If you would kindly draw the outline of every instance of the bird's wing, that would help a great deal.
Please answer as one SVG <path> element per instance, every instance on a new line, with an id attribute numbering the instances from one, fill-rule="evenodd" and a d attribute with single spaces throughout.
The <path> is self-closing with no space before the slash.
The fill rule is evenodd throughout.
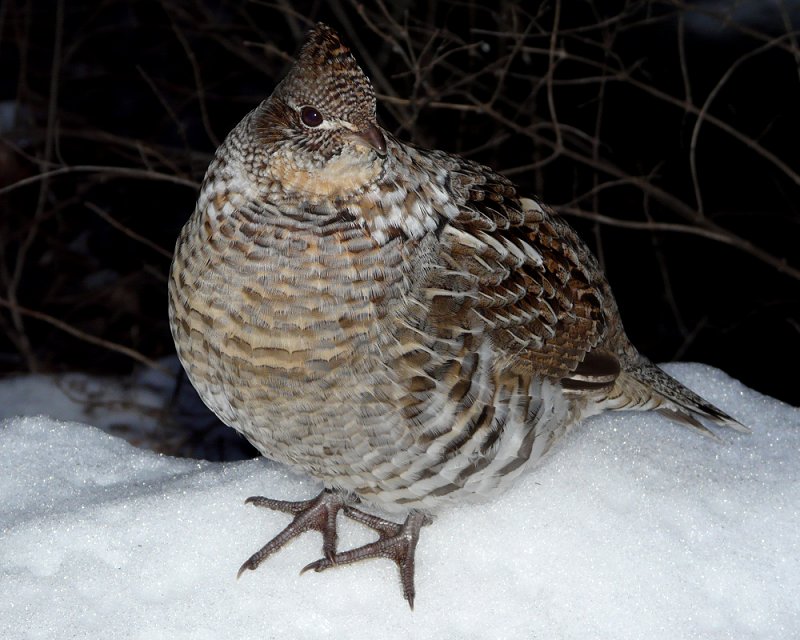
<path id="1" fill-rule="evenodd" d="M 624 336 L 610 289 L 595 259 L 570 226 L 551 210 L 534 199 L 520 198 L 511 182 L 481 166 L 465 162 L 450 176 L 451 190 L 461 198 L 460 213 L 442 230 L 439 259 L 440 268 L 431 274 L 428 292 L 433 322 L 445 323 L 459 316 L 467 331 L 477 323 L 482 324 L 510 370 L 561 380 L 565 387 L 580 391 L 613 385 L 620 371 L 619 354 L 607 346 L 618 336 Z"/>

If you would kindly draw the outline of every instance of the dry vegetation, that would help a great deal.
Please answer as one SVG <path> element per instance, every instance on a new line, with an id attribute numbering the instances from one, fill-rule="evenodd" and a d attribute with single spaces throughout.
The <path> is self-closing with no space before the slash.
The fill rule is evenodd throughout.
<path id="1" fill-rule="evenodd" d="M 81 370 L 125 373 L 136 365 L 159 367 L 173 352 L 166 319 L 166 274 L 174 238 L 190 212 L 207 163 L 220 139 L 280 79 L 309 25 L 320 19 L 333 24 L 353 47 L 379 92 L 379 118 L 388 129 L 421 145 L 456 151 L 499 169 L 570 217 L 604 263 L 634 343 L 656 360 L 692 359 L 720 366 L 753 387 L 800 404 L 795 379 L 774 375 L 782 360 L 800 362 L 800 213 L 800 56 L 797 2 L 751 3 L 724 9 L 672 0 L 641 2 L 480 2 L 453 0 L 422 2 L 140 1 L 60 1 L 4 0 L 0 12 L 0 372 Z M 747 8 L 760 7 L 760 18 L 748 17 Z"/>

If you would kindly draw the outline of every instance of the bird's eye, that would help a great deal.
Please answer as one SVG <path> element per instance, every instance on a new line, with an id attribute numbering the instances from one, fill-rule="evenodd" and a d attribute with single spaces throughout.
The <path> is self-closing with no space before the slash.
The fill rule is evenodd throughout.
<path id="1" fill-rule="evenodd" d="M 323 117 L 316 108 L 309 106 L 305 106 L 301 108 L 300 114 L 302 123 L 309 127 L 318 127 L 323 121 Z"/>

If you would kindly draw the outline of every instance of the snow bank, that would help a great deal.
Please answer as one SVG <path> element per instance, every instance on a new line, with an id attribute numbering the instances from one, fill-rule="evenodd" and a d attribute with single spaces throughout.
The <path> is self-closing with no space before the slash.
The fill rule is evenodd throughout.
<path id="1" fill-rule="evenodd" d="M 395 566 L 388 561 L 376 560 L 321 573 L 297 574 L 301 567 L 320 556 L 320 535 L 306 534 L 254 571 L 235 579 L 240 564 L 288 522 L 288 516 L 242 504 L 250 494 L 297 500 L 313 496 L 316 484 L 264 459 L 222 464 L 171 458 L 135 448 L 92 427 L 40 417 L 13 418 L 0 425 L 0 589 L 0 634 L 4 638 L 448 638 L 787 638 L 800 636 L 800 464 L 800 410 L 753 392 L 714 369 L 698 365 L 672 365 L 672 373 L 754 429 L 750 436 L 723 431 L 721 445 L 655 415 L 622 413 L 594 418 L 568 436 L 550 457 L 497 502 L 447 511 L 422 532 L 417 557 L 417 597 L 413 613 L 402 598 Z M 342 549 L 363 543 L 375 534 L 346 521 L 339 536 Z M 47 398 L 41 398 L 38 411 L 48 413 Z"/>

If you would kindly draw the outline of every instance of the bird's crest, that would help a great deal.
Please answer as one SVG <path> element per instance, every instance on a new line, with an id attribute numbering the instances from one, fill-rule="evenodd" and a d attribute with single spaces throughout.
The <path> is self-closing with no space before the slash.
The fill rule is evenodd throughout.
<path id="1" fill-rule="evenodd" d="M 350 52 L 333 29 L 319 22 L 309 33 L 294 65 L 275 91 L 275 95 L 294 108 L 308 104 L 320 109 L 326 117 L 342 118 L 350 122 L 375 121 L 375 96 L 371 83 Z"/>

